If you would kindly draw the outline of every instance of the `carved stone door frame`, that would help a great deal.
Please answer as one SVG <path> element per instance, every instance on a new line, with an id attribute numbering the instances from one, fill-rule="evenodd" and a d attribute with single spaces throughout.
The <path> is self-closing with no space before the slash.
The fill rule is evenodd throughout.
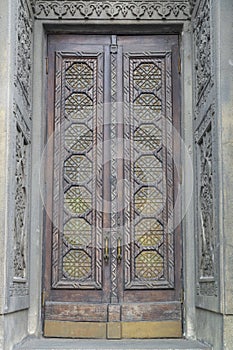
<path id="1" fill-rule="evenodd" d="M 158 18 L 147 20 L 137 21 L 137 17 L 127 21 L 123 19 L 114 21 L 114 26 L 108 17 L 102 20 L 100 24 L 96 25 L 96 20 L 91 20 L 88 24 L 82 19 L 65 21 L 61 25 L 59 20 L 53 17 L 47 20 L 43 18 L 35 22 L 35 38 L 34 59 L 34 76 L 39 78 L 34 80 L 34 124 L 33 135 L 34 139 L 33 150 L 33 166 L 36 173 L 36 167 L 41 166 L 41 159 L 43 159 L 44 144 L 43 140 L 45 129 L 46 111 L 45 104 L 46 58 L 47 44 L 47 34 L 56 32 L 65 33 L 76 32 L 89 33 L 93 32 L 101 34 L 104 33 L 122 33 L 129 34 L 148 33 L 153 34 L 160 33 L 179 33 L 181 38 L 181 73 L 182 89 L 181 93 L 182 109 L 182 122 L 184 126 L 182 136 L 186 145 L 190 146 L 190 150 L 192 153 L 192 123 L 190 118 L 192 110 L 192 92 L 190 83 L 191 79 L 191 67 L 189 55 L 191 53 L 189 27 L 189 22 L 186 22 L 187 16 L 177 21 L 172 20 L 170 24 L 165 26 Z M 183 175 L 182 185 L 184 190 L 182 195 L 183 205 L 183 216 L 185 213 L 189 216 L 182 223 L 184 235 L 184 279 L 185 301 L 190 307 L 185 309 L 184 321 L 185 327 L 185 335 L 190 336 L 194 335 L 193 327 L 195 316 L 192 310 L 194 303 L 194 238 L 192 223 L 193 217 L 192 209 L 193 205 L 192 200 L 190 204 L 190 195 L 187 189 L 191 186 L 189 177 L 185 175 L 185 169 L 188 169 L 190 163 L 186 153 L 183 148 L 182 153 L 183 167 L 182 171 Z M 32 228 L 39 233 L 37 242 L 31 242 L 31 265 L 34 266 L 33 259 L 34 256 L 38 257 L 39 265 L 32 268 L 31 275 L 31 293 L 33 296 L 32 301 L 31 316 L 33 320 L 32 328 L 36 331 L 40 330 L 41 320 L 40 316 L 42 263 L 41 258 L 43 223 L 43 219 L 40 214 L 43 204 L 40 193 L 46 190 L 42 180 L 40 191 L 36 188 L 34 188 L 33 183 L 37 183 L 39 174 L 33 177 L 32 190 L 32 194 L 33 202 L 37 203 L 32 209 L 32 216 L 35 220 L 32 224 Z M 38 317 L 33 316 L 36 310 Z"/>

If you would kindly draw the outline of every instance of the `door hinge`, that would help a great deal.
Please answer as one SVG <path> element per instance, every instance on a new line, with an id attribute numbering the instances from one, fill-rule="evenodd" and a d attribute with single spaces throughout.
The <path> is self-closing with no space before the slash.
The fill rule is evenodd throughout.
<path id="1" fill-rule="evenodd" d="M 184 304 L 184 289 L 182 288 L 180 292 L 180 300 L 181 304 Z"/>
<path id="2" fill-rule="evenodd" d="M 46 291 L 47 290 L 43 289 L 42 294 L 42 307 L 46 306 L 45 305 L 45 303 L 46 299 L 45 301 L 46 297 Z"/>
<path id="3" fill-rule="evenodd" d="M 117 37 L 116 35 L 112 35 L 111 38 L 111 39 L 110 53 L 116 54 L 118 52 Z"/>
<path id="4" fill-rule="evenodd" d="M 181 74 L 181 59 L 179 55 L 178 60 L 178 73 Z"/>
<path id="5" fill-rule="evenodd" d="M 48 57 L 45 58 L 46 62 L 46 74 L 48 74 Z"/>
<path id="6" fill-rule="evenodd" d="M 179 180 L 180 186 L 182 184 L 183 180 L 183 168 L 181 164 L 180 165 L 180 169 L 178 177 L 179 175 Z"/>

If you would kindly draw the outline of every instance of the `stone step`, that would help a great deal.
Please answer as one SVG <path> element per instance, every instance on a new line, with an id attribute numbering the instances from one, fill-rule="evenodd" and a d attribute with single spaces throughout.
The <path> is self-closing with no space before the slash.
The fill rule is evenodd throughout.
<path id="1" fill-rule="evenodd" d="M 194 341 L 182 339 L 181 340 L 175 339 L 164 339 L 142 340 L 88 340 L 74 339 L 76 340 L 68 339 L 48 339 L 43 338 L 39 339 L 28 339 L 14 347 L 14 350 L 72 350 L 139 350 L 211 350 L 212 348 L 197 341 Z"/>

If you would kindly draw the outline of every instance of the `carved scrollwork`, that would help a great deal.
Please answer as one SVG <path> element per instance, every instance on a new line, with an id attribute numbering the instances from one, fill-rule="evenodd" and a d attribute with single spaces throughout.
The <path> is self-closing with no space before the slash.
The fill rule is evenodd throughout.
<path id="1" fill-rule="evenodd" d="M 25 279 L 26 275 L 26 260 L 27 242 L 26 244 L 27 236 L 27 200 L 28 196 L 27 189 L 27 158 L 28 151 L 27 149 L 28 143 L 22 131 L 17 124 L 16 145 L 16 162 L 15 179 L 16 183 L 15 198 L 15 211 L 14 234 L 14 277 L 18 279 Z"/>
<path id="2" fill-rule="evenodd" d="M 24 297 L 29 294 L 27 269 L 28 265 L 27 257 L 28 255 L 28 224 L 29 217 L 28 213 L 29 205 L 29 182 L 30 142 L 32 99 L 32 51 L 33 17 L 32 11 L 28 0 L 17 0 L 16 20 L 15 24 L 16 34 L 14 85 L 13 98 L 13 109 L 15 133 L 14 134 L 14 165 L 14 189 L 11 194 L 14 200 L 14 208 L 12 208 L 13 229 L 11 281 L 9 291 L 9 297 Z M 18 309 L 22 308 L 21 304 L 16 302 L 14 306 Z"/>
<path id="3" fill-rule="evenodd" d="M 205 115 L 203 121 L 197 131 L 195 137 L 196 138 L 198 162 L 197 161 L 198 171 L 198 194 L 197 198 L 198 226 L 197 224 L 198 232 L 198 252 L 199 250 L 198 259 L 198 283 L 197 294 L 209 296 L 212 295 L 216 295 L 216 239 L 215 216 L 215 209 L 214 205 L 215 199 L 215 193 L 214 186 L 215 181 L 213 151 L 213 132 L 214 128 L 215 106 L 216 105 L 212 104 Z"/>
<path id="4" fill-rule="evenodd" d="M 61 1 L 46 1 L 40 0 L 32 4 L 34 12 L 36 18 L 44 18 L 85 19 L 161 19 L 177 19 L 186 20 L 190 18 L 190 13 L 189 2 L 186 0 L 170 1 L 133 1 L 131 0 L 127 2 L 119 0 L 117 1 Z"/>
<path id="5" fill-rule="evenodd" d="M 210 17 L 210 0 L 204 0 L 200 2 L 200 3 L 194 22 L 193 30 L 194 34 L 195 52 L 195 87 L 196 101 L 196 105 L 199 105 L 201 100 L 206 100 L 206 95 L 208 95 L 210 91 L 210 88 L 213 84 L 213 77 L 212 56 L 213 52 L 212 43 Z"/>
<path id="6" fill-rule="evenodd" d="M 11 297 L 14 296 L 18 296 L 20 297 L 29 295 L 29 286 L 27 282 L 19 283 L 19 280 L 18 282 L 14 282 L 10 284 L 10 286 L 9 293 Z"/>
<path id="7" fill-rule="evenodd" d="M 218 294 L 218 286 L 216 282 L 206 282 L 202 283 L 198 283 L 197 286 L 197 295 L 200 296 L 204 296 L 202 295 L 209 296 L 217 296 Z"/>
<path id="8" fill-rule="evenodd" d="M 22 92 L 23 98 L 25 98 L 27 105 L 30 106 L 31 100 L 32 71 L 32 31 L 33 23 L 28 5 L 26 0 L 19 0 L 18 11 L 18 20 L 17 43 L 17 61 L 16 82 L 18 82 Z"/>
<path id="9" fill-rule="evenodd" d="M 210 124 L 199 144 L 200 149 L 201 165 L 201 175 L 199 192 L 200 214 L 200 227 L 201 245 L 200 268 L 200 273 L 202 277 L 212 277 L 214 274 L 214 239 L 213 232 L 214 234 L 213 211 L 213 191 L 212 156 L 212 141 L 211 126 Z"/>
<path id="10" fill-rule="evenodd" d="M 194 8 L 197 1 L 195 0 L 189 0 L 190 6 L 190 12 L 192 13 Z"/>

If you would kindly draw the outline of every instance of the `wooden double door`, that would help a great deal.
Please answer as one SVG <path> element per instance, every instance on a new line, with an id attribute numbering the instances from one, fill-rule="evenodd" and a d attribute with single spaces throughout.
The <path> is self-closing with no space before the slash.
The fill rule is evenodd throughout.
<path id="1" fill-rule="evenodd" d="M 177 162 L 180 144 L 174 136 L 174 128 L 179 131 L 180 110 L 179 103 L 178 40 L 177 35 L 133 36 L 99 35 L 50 35 L 48 43 L 48 112 L 46 158 L 46 186 L 43 299 L 44 335 L 54 337 L 108 338 L 112 339 L 131 338 L 182 337 L 181 262 L 181 237 L 180 226 L 174 225 L 179 187 L 178 183 Z"/>

